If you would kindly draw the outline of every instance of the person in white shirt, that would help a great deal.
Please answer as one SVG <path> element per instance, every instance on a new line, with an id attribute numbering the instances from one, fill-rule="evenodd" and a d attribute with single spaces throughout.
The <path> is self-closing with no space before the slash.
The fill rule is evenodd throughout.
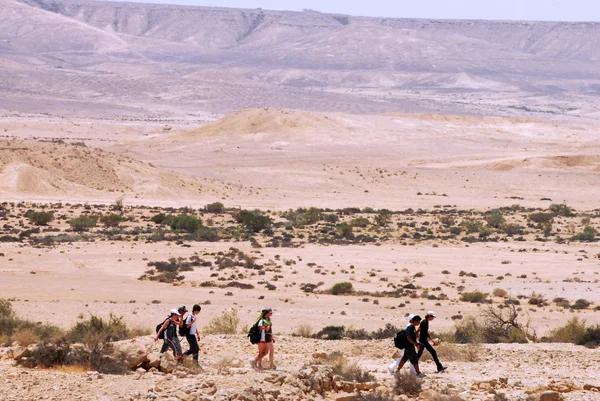
<path id="1" fill-rule="evenodd" d="M 190 349 L 183 354 L 184 358 L 192 354 L 194 362 L 198 366 L 199 347 L 198 342 L 200 340 L 200 336 L 199 331 L 197 327 L 197 318 L 201 310 L 201 305 L 195 304 L 192 309 L 192 313 L 187 315 L 183 324 L 187 329 L 186 335 L 186 339 L 190 347 Z"/>

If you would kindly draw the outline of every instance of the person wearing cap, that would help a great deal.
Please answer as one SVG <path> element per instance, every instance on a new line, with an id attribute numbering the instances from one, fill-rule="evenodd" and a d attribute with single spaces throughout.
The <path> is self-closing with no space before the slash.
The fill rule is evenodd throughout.
<path id="1" fill-rule="evenodd" d="M 442 372 L 447 369 L 440 362 L 438 358 L 437 353 L 433 347 L 429 342 L 430 339 L 433 343 L 434 342 L 429 331 L 429 322 L 433 321 L 436 317 L 434 311 L 428 311 L 424 318 L 421 322 L 418 332 L 419 337 L 419 341 L 422 345 L 422 347 L 418 353 L 418 360 L 422 357 L 424 350 L 427 349 L 432 356 L 437 368 L 438 373 Z"/>
<path id="2" fill-rule="evenodd" d="M 417 341 L 417 328 L 421 321 L 421 317 L 416 314 L 411 320 L 409 325 L 406 330 L 406 337 L 409 344 L 405 347 L 403 355 L 396 371 L 399 372 L 406 362 L 409 361 L 414 367 L 417 377 L 422 378 L 426 377 L 422 372 L 421 374 L 418 364 L 418 360 L 417 351 L 415 348 L 421 349 L 421 345 Z"/>
<path id="3" fill-rule="evenodd" d="M 402 352 L 400 356 L 393 362 L 389 365 L 388 366 L 388 370 L 390 374 L 395 374 L 397 371 L 399 365 L 404 355 L 405 350 L 402 350 Z M 405 330 L 409 328 L 412 324 L 412 319 L 417 315 L 413 314 L 410 314 L 406 317 L 409 323 L 405 326 Z M 415 369 L 413 364 L 409 362 L 410 370 L 412 373 L 416 375 L 417 373 Z"/>
<path id="4" fill-rule="evenodd" d="M 159 337 L 165 340 L 161 349 L 161 353 L 165 352 L 170 348 L 172 349 L 175 357 L 178 361 L 182 359 L 182 352 L 180 343 L 177 334 L 178 328 L 181 324 L 181 313 L 176 309 L 172 309 L 169 316 L 165 320 L 162 326 L 157 333 L 153 341 L 158 341 Z"/>

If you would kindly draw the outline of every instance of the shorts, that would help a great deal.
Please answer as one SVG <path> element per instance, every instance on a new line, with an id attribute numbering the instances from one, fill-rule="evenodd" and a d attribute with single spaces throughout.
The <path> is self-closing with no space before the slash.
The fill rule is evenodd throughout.
<path id="1" fill-rule="evenodd" d="M 411 364 L 416 365 L 418 364 L 418 356 L 415 347 L 411 344 L 411 345 L 406 347 L 404 351 L 404 356 L 403 354 L 402 360 L 403 362 L 410 361 Z"/>
<path id="2" fill-rule="evenodd" d="M 174 357 L 175 356 L 181 355 L 182 351 L 181 345 L 178 337 L 175 337 L 171 338 L 165 338 L 164 340 L 166 345 L 173 350 Z"/>

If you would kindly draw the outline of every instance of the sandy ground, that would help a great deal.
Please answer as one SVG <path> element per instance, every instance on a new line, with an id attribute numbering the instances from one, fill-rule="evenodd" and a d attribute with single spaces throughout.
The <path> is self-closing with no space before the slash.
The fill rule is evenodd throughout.
<path id="1" fill-rule="evenodd" d="M 520 119 L 417 115 L 358 116 L 260 109 L 240 111 L 215 122 L 110 122 L 47 120 L 40 116 L 2 118 L 0 125 L 7 141 L 1 147 L 0 195 L 4 201 L 61 201 L 67 203 L 111 203 L 122 196 L 126 205 L 201 206 L 219 200 L 228 206 L 280 210 L 302 206 L 432 209 L 440 204 L 480 210 L 516 204 L 545 208 L 551 203 L 566 203 L 593 216 L 599 189 L 600 153 L 594 124 Z M 306 323 L 316 331 L 330 324 L 376 331 L 387 323 L 403 326 L 406 314 L 436 310 L 435 331 L 452 330 L 455 315 L 478 315 L 481 306 L 459 301 L 458 285 L 466 291 L 504 289 L 513 297 L 523 297 L 522 312 L 540 337 L 577 315 L 592 324 L 600 323 L 600 313 L 592 308 L 600 304 L 600 249 L 598 244 L 539 242 L 529 239 L 523 242 L 465 244 L 457 241 L 414 243 L 398 240 L 375 245 L 304 245 L 299 248 L 260 248 L 260 254 L 246 242 L 148 243 L 104 240 L 38 247 L 0 242 L 0 297 L 11 299 L 18 315 L 67 328 L 93 313 L 105 317 L 112 313 L 124 316 L 129 325 L 152 329 L 168 310 L 179 305 L 203 303 L 202 325 L 229 308 L 239 309 L 242 326 L 252 323 L 261 307 L 274 307 L 277 334 L 289 335 Z M 488 379 L 503 374 L 523 384 L 511 387 L 510 394 L 522 396 L 526 388 L 546 384 L 548 375 L 559 380 L 574 380 L 579 386 L 597 380 L 592 367 L 599 357 L 594 350 L 580 360 L 581 347 L 561 345 L 561 355 L 549 345 L 490 345 L 489 355 L 477 364 L 456 363 L 452 375 L 441 378 L 441 384 L 456 383 L 467 391 L 476 379 Z M 254 255 L 261 264 L 276 259 L 296 261 L 280 271 L 245 278 L 255 289 L 200 287 L 203 282 L 214 280 L 213 271 L 203 267 L 187 273 L 183 286 L 138 280 L 149 262 L 229 250 L 232 246 Z M 357 291 L 373 292 L 410 282 L 448 298 L 442 301 L 423 298 L 377 298 L 367 295 L 306 294 L 299 288 L 302 283 L 321 283 L 320 290 L 342 281 L 351 281 Z M 147 392 L 162 376 L 151 377 L 134 383 L 126 377 L 94 387 L 92 399 Z M 31 372 L 39 386 L 27 393 L 31 400 L 47 390 L 56 374 L 78 383 L 86 374 Z M 593 306 L 581 312 L 560 308 L 551 302 L 556 297 L 591 300 Z M 388 343 L 376 356 L 359 360 L 380 376 L 391 351 Z M 4 385 L 16 394 L 13 372 L 23 373 L 4 363 L 0 364 Z M 539 308 L 526 302 L 532 294 L 542 294 L 550 304 Z M 282 360 L 289 370 L 300 369 L 292 352 Z M 566 400 L 591 400 L 590 393 L 571 393 Z M 304 340 L 289 338 L 290 347 L 305 347 Z M 111 168 L 115 178 L 107 184 L 100 181 Z M 459 271 L 474 272 L 478 277 L 460 277 Z M 344 352 L 364 346 L 348 342 Z M 58 138 L 67 144 L 39 142 Z M 277 286 L 275 291 L 265 289 L 265 281 Z M 79 386 L 68 397 L 78 398 Z M 73 167 L 86 160 L 86 168 Z M 589 224 L 599 228 L 595 216 Z M 216 364 L 212 355 L 207 364 Z"/>

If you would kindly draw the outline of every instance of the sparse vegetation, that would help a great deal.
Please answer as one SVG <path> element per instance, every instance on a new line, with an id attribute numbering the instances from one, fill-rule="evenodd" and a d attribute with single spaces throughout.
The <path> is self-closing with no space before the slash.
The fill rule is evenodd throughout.
<path id="1" fill-rule="evenodd" d="M 202 332 L 205 334 L 237 334 L 240 322 L 240 318 L 237 309 L 232 309 L 223 312 L 220 316 L 217 316 L 210 320 L 208 324 L 203 328 Z"/>
<path id="2" fill-rule="evenodd" d="M 349 294 L 353 292 L 354 291 L 352 283 L 348 282 L 342 282 L 335 284 L 331 289 L 331 294 L 336 295 L 340 295 Z"/>

